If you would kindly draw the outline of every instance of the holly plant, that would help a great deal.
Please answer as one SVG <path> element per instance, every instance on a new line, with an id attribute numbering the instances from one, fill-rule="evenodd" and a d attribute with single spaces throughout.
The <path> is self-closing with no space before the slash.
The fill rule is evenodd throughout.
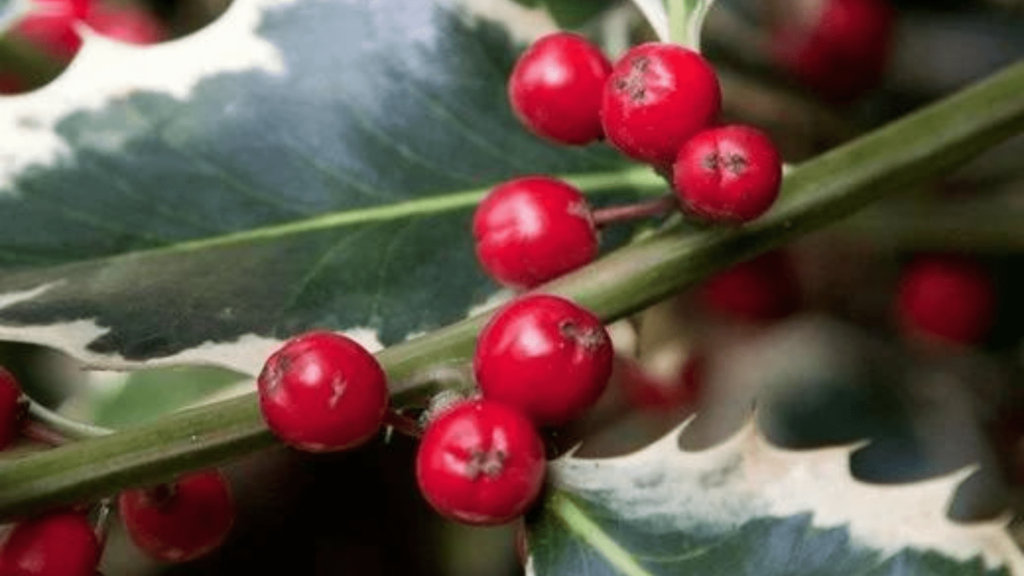
<path id="1" fill-rule="evenodd" d="M 258 559 L 279 548 L 287 530 L 307 541 L 284 555 L 292 573 L 515 573 L 539 575 L 1022 575 L 1024 562 L 1011 528 L 1024 442 L 1017 326 L 1009 300 L 1019 239 L 1020 138 L 1024 128 L 1024 63 L 987 67 L 962 57 L 984 73 L 945 90 L 913 77 L 950 54 L 911 49 L 922 31 L 919 6 L 882 0 L 532 0 L 235 0 L 213 19 L 215 2 L 201 1 L 213 22 L 193 26 L 187 3 L 27 0 L 0 5 L 0 336 L 10 368 L 0 372 L 0 509 L 0 576 L 119 574 L 127 547 L 159 563 L 202 566 L 258 531 L 261 512 L 295 524 L 244 553 Z M 77 369 L 40 376 L 17 359 L 46 348 Z M 309 549 L 330 534 L 354 560 Z M 282 490 L 280 475 L 298 474 L 316 487 Z M 480 546 L 489 564 L 466 568 L 465 552 Z M 350 527 L 341 532 L 299 525 L 299 517 Z M 463 550 L 463 563 L 439 559 L 443 547 Z M 497 534 L 503 544 L 482 546 L 479 534 Z M 1003 5 L 986 11 L 1017 18 Z"/>

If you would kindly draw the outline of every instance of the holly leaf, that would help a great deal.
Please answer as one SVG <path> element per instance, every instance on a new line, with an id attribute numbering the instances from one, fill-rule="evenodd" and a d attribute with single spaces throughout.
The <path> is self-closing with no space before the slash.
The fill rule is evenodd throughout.
<path id="1" fill-rule="evenodd" d="M 680 449 L 678 438 L 686 425 L 640 451 L 626 456 L 595 461 L 566 456 L 551 464 L 552 486 L 529 532 L 530 573 L 538 576 L 570 574 L 647 576 L 673 574 L 785 576 L 987 575 L 1024 574 L 1024 559 L 1005 529 L 1006 519 L 965 524 L 953 523 L 945 513 L 955 488 L 970 474 L 970 469 L 912 484 L 873 485 L 856 480 L 849 473 L 849 459 L 857 446 L 789 452 L 771 445 L 750 423 L 724 444 L 693 453 Z"/>
<path id="2" fill-rule="evenodd" d="M 0 103 L 0 130 L 16 143 L 0 153 L 0 337 L 51 345 L 103 367 L 145 364 L 214 363 L 252 375 L 268 352 L 288 335 L 316 327 L 344 331 L 374 350 L 457 320 L 489 302 L 499 289 L 478 270 L 468 225 L 476 202 L 495 183 L 530 172 L 566 176 L 589 191 L 596 204 L 635 195 L 623 186 L 631 180 L 658 187 L 655 175 L 630 169 L 607 148 L 557 148 L 523 131 L 508 108 L 504 84 L 518 51 L 508 28 L 462 5 L 446 1 L 250 0 L 235 3 L 212 26 L 181 40 L 143 49 L 92 36 L 64 76 L 38 92 Z"/>
<path id="3" fill-rule="evenodd" d="M 30 0 L 0 0 L 0 36 L 15 25 L 21 18 L 25 14 L 30 10 Z"/>
<path id="4" fill-rule="evenodd" d="M 521 3 L 528 6 L 535 6 L 542 5 L 548 11 L 559 26 L 567 28 L 571 28 L 579 26 L 598 15 L 612 5 L 612 0 L 516 0 Z"/>

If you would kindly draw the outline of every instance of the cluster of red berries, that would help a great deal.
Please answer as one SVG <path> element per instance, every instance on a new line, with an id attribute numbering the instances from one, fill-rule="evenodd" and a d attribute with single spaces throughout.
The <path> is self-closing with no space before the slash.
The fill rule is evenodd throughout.
<path id="1" fill-rule="evenodd" d="M 182 562 L 195 559 L 215 549 L 225 541 L 234 522 L 235 515 L 234 502 L 227 482 L 217 469 L 188 474 L 169 483 L 154 487 L 126 489 L 117 496 L 117 510 L 128 535 L 139 548 L 155 559 L 168 562 Z M 98 514 L 95 521 L 89 519 L 89 506 L 54 511 L 16 523 L 0 545 L 0 576 L 94 576 L 102 554 L 106 529 L 106 514 Z M 0 448 L 5 448 L 15 440 L 26 421 L 20 385 L 10 371 L 0 368 L 0 421 L 4 426 L 0 433 Z M 101 504 L 97 509 L 104 509 L 109 505 Z"/>
<path id="2" fill-rule="evenodd" d="M 604 138 L 625 156 L 650 165 L 670 180 L 679 207 L 687 215 L 711 223 L 738 224 L 753 220 L 768 210 L 780 192 L 782 161 L 773 141 L 760 130 L 744 125 L 715 126 L 721 105 L 721 91 L 714 69 L 699 53 L 675 44 L 654 42 L 634 46 L 613 65 L 592 43 L 574 33 L 558 32 L 539 39 L 524 52 L 514 67 L 507 88 L 513 112 L 531 132 L 546 140 L 565 145 L 585 145 Z M 497 282 L 515 288 L 531 288 L 593 261 L 598 251 L 597 221 L 583 194 L 568 183 L 546 176 L 526 176 L 498 185 L 479 205 L 472 221 L 476 252 L 483 269 Z"/>
<path id="3" fill-rule="evenodd" d="M 91 0 L 32 0 L 30 11 L 9 31 L 10 38 L 60 64 L 66 64 L 74 58 L 82 46 L 82 39 L 77 29 L 79 25 L 84 24 L 97 33 L 110 38 L 134 44 L 153 44 L 166 39 L 166 33 L 162 25 L 154 16 L 143 10 L 129 6 L 108 4 Z M 23 75 L 13 71 L 0 72 L 0 94 L 20 93 L 30 89 L 30 83 Z"/>
<path id="4" fill-rule="evenodd" d="M 579 416 L 597 401 L 611 377 L 613 353 L 610 339 L 600 319 L 567 299 L 550 295 L 526 295 L 501 308 L 480 333 L 472 365 L 479 393 L 432 411 L 423 432 L 416 461 L 416 476 L 425 499 L 443 516 L 466 523 L 482 525 L 505 523 L 521 515 L 539 494 L 544 480 L 545 449 L 537 428 L 562 425 Z M 333 332 L 315 331 L 294 337 L 269 357 L 258 379 L 260 406 L 267 425 L 284 443 L 308 452 L 338 451 L 362 445 L 382 428 L 389 405 L 385 373 L 374 357 L 354 340 Z"/>

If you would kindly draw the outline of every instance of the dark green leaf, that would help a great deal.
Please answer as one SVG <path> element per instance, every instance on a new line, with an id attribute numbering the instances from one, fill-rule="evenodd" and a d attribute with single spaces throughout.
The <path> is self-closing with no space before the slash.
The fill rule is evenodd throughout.
<path id="1" fill-rule="evenodd" d="M 544 0 L 545 6 L 557 23 L 561 26 L 567 28 L 577 27 L 598 15 L 613 4 L 612 0 Z"/>
<path id="2" fill-rule="evenodd" d="M 348 331 L 374 349 L 464 317 L 497 290 L 477 269 L 468 226 L 475 201 L 494 183 L 528 172 L 568 176 L 607 198 L 637 179 L 650 191 L 659 187 L 657 176 L 626 170 L 615 154 L 604 148 L 573 149 L 550 147 L 521 129 L 506 103 L 505 80 L 516 53 L 504 30 L 447 3 L 422 0 L 288 2 L 256 0 L 234 3 L 222 20 L 197 35 L 147 52 L 95 40 L 66 75 L 47 90 L 22 100 L 0 103 L 0 126 L 21 143 L 0 153 L 0 283 L 2 336 L 55 343 L 77 355 L 103 362 L 168 358 L 185 362 L 211 359 L 253 373 L 272 342 L 314 326 Z M 206 353 L 213 345 L 238 341 L 232 352 Z"/>

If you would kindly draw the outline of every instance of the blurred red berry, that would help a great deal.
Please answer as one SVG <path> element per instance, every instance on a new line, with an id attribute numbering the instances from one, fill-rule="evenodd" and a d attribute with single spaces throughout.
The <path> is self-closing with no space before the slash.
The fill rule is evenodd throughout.
<path id="1" fill-rule="evenodd" d="M 785 252 L 773 251 L 736 265 L 710 278 L 699 289 L 700 301 L 711 310 L 730 319 L 752 322 L 760 322 L 780 319 L 795 312 L 800 305 L 800 290 L 795 268 Z"/>
<path id="2" fill-rule="evenodd" d="M 787 14 L 773 32 L 773 52 L 779 63 L 799 80 L 825 97 L 836 100 L 850 100 L 875 87 L 880 83 L 889 59 L 894 28 L 894 11 L 886 0 L 821 0 L 805 12 Z M 800 9 L 801 3 L 793 2 L 793 11 Z"/>
<path id="3" fill-rule="evenodd" d="M 167 33 L 160 21 L 147 11 L 137 8 L 126 6 L 107 6 L 97 5 L 84 19 L 87 24 L 98 33 L 106 37 L 132 44 L 145 45 L 157 43 L 166 39 Z"/>
<path id="4" fill-rule="evenodd" d="M 983 339 L 994 320 L 995 294 L 993 283 L 984 269 L 977 263 L 970 259 L 951 256 L 931 256 L 919 258 L 906 267 L 899 282 L 895 313 L 899 327 L 908 337 L 959 344 L 976 344 Z"/>

